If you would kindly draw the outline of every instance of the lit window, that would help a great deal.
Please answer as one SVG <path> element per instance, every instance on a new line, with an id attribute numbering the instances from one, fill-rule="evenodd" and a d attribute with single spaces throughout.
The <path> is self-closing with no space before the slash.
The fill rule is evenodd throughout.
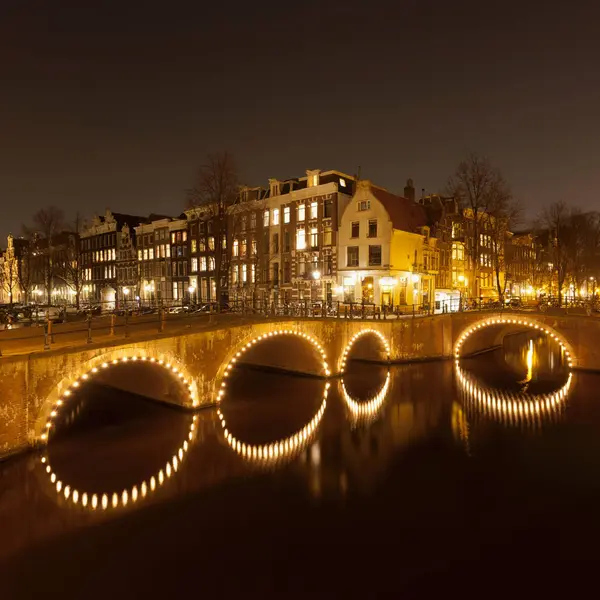
<path id="1" fill-rule="evenodd" d="M 210 236 L 208 239 L 208 247 L 210 251 L 214 251 L 215 249 L 215 241 L 213 236 Z"/>
<path id="2" fill-rule="evenodd" d="M 148 260 L 148 250 L 146 247 L 143 251 L 143 256 L 144 260 Z"/>
<path id="3" fill-rule="evenodd" d="M 149 259 L 152 260 L 154 259 L 154 248 L 150 248 L 149 251 Z"/>
<path id="4" fill-rule="evenodd" d="M 171 254 L 171 247 L 168 243 L 166 246 L 166 257 L 169 258 L 170 258 Z"/>
<path id="5" fill-rule="evenodd" d="M 316 228 L 311 228 L 310 235 L 311 248 L 317 248 L 318 246 L 318 229 Z"/>
<path id="6" fill-rule="evenodd" d="M 256 266 L 257 265 L 253 264 L 251 266 L 251 283 L 255 283 L 256 277 Z"/>
<path id="7" fill-rule="evenodd" d="M 142 250 L 138 250 L 138 260 L 142 261 Z"/>
<path id="8" fill-rule="evenodd" d="M 172 232 L 171 235 L 171 241 L 174 245 L 176 242 L 176 236 L 175 232 Z"/>
<path id="9" fill-rule="evenodd" d="M 270 218 L 269 210 L 265 210 L 264 212 L 263 219 L 263 225 L 266 227 L 270 226 L 269 225 L 269 216 Z"/>
<path id="10" fill-rule="evenodd" d="M 233 284 L 237 284 L 238 282 L 238 277 L 239 273 L 237 264 L 232 267 L 232 282 Z"/>
<path id="11" fill-rule="evenodd" d="M 289 205 L 288 207 L 284 207 L 284 223 L 290 223 L 290 216 L 291 211 Z"/>
<path id="12" fill-rule="evenodd" d="M 114 247 L 112 250 L 112 259 L 113 261 L 116 260 L 116 251 Z"/>
<path id="13" fill-rule="evenodd" d="M 272 225 L 279 225 L 279 209 L 273 209 L 272 216 Z"/>
<path id="14" fill-rule="evenodd" d="M 242 282 L 245 283 L 246 283 L 247 279 L 247 266 L 248 265 L 244 264 L 242 266 Z"/>
<path id="15" fill-rule="evenodd" d="M 191 242 L 191 251 L 192 253 L 196 253 L 197 251 L 197 241 L 196 239 L 192 239 Z"/>
<path id="16" fill-rule="evenodd" d="M 233 244 L 233 248 L 232 253 L 233 251 L 233 256 L 235 257 L 239 256 L 239 244 L 238 240 L 234 240 Z"/>
<path id="17" fill-rule="evenodd" d="M 310 218 L 315 220 L 318 216 L 318 204 L 316 201 L 311 203 L 310 208 Z"/>
<path id="18" fill-rule="evenodd" d="M 254 256 L 256 256 L 257 252 L 257 241 L 253 239 L 251 242 L 251 254 Z"/>
<path id="19" fill-rule="evenodd" d="M 370 200 L 365 200 L 357 203 L 357 210 L 360 211 L 365 211 L 370 209 Z"/>
<path id="20" fill-rule="evenodd" d="M 305 205 L 303 204 L 299 204 L 297 208 L 297 219 L 300 223 L 301 222 L 305 220 Z"/>
<path id="21" fill-rule="evenodd" d="M 202 271 L 206 271 L 207 269 L 207 261 L 206 257 L 200 257 L 200 270 Z"/>
<path id="22" fill-rule="evenodd" d="M 332 228 L 330 227 L 325 227 L 323 233 L 323 245 L 326 246 L 331 246 L 332 244 Z"/>
<path id="23" fill-rule="evenodd" d="M 187 241 L 187 231 L 183 231 L 182 234 L 182 240 L 183 242 Z"/>
<path id="24" fill-rule="evenodd" d="M 194 258 L 191 259 L 191 271 L 193 272 L 197 272 L 198 268 L 198 259 L 194 257 Z"/>
<path id="25" fill-rule="evenodd" d="M 317 186 L 318 184 L 318 175 L 314 174 L 316 175 L 313 175 L 313 186 Z"/>
<path id="26" fill-rule="evenodd" d="M 208 267 L 209 271 L 214 271 L 215 269 L 215 258 L 211 256 L 208 260 Z"/>
<path id="27" fill-rule="evenodd" d="M 339 182 L 341 187 L 346 187 L 346 184 L 345 179 L 341 178 L 340 178 Z"/>
<path id="28" fill-rule="evenodd" d="M 244 258 L 247 254 L 247 240 L 245 239 L 243 239 L 241 243 L 240 251 L 240 255 Z"/>
<path id="29" fill-rule="evenodd" d="M 304 250 L 306 247 L 306 233 L 304 229 L 298 229 L 297 231 L 296 248 L 298 250 Z"/>

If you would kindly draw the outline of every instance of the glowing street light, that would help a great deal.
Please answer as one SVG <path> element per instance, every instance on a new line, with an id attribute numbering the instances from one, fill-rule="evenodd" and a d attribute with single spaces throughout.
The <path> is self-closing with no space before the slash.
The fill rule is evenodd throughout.
<path id="1" fill-rule="evenodd" d="M 312 272 L 312 276 L 316 281 L 320 280 L 321 276 L 321 274 L 319 270 L 316 270 Z"/>
<path id="2" fill-rule="evenodd" d="M 128 287 L 124 287 L 123 289 L 123 293 L 125 296 L 129 295 L 130 291 Z"/>

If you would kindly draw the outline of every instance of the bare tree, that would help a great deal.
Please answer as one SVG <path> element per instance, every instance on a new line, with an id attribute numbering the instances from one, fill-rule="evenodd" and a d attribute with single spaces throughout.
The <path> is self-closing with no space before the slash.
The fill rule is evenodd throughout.
<path id="1" fill-rule="evenodd" d="M 502 212 L 502 207 L 507 205 L 511 198 L 509 187 L 501 172 L 493 166 L 487 158 L 472 153 L 458 165 L 455 173 L 450 178 L 447 184 L 447 192 L 456 198 L 467 214 L 470 224 L 469 230 L 464 233 L 470 237 L 470 247 L 472 274 L 472 280 L 475 286 L 473 290 L 475 295 L 479 296 L 478 272 L 480 261 L 480 235 L 484 221 L 482 217 L 491 211 Z"/>
<path id="2" fill-rule="evenodd" d="M 62 210 L 54 206 L 40 209 L 33 215 L 32 220 L 33 225 L 30 227 L 25 226 L 24 230 L 27 235 L 36 241 L 36 246 L 34 250 L 39 257 L 36 261 L 40 266 L 48 303 L 50 303 L 54 279 L 57 274 L 58 267 L 57 260 L 57 248 L 56 244 L 57 238 L 64 224 L 64 214 Z"/>
<path id="3" fill-rule="evenodd" d="M 545 208 L 542 215 L 542 220 L 550 235 L 550 253 L 552 268 L 556 273 L 558 289 L 558 305 L 562 306 L 562 290 L 567 274 L 569 263 L 569 259 L 568 248 L 571 243 L 571 236 L 572 232 L 571 223 L 571 214 L 569 209 L 564 201 L 558 201 Z"/>
<path id="4" fill-rule="evenodd" d="M 81 228 L 82 221 L 79 213 L 77 213 L 74 220 L 67 231 L 69 232 L 66 249 L 61 262 L 58 266 L 58 271 L 57 276 L 64 281 L 68 288 L 74 292 L 76 308 L 80 309 L 80 303 L 81 295 L 85 281 L 84 272 L 79 235 Z"/>
<path id="5" fill-rule="evenodd" d="M 190 208 L 204 208 L 211 216 L 214 240 L 215 274 L 216 296 L 217 302 L 221 303 L 227 284 L 227 279 L 231 258 L 231 245 L 227 239 L 228 208 L 237 202 L 239 198 L 238 172 L 234 157 L 228 152 L 209 154 L 206 158 L 206 162 L 198 168 L 193 188 L 188 191 L 188 204 Z"/>
<path id="6" fill-rule="evenodd" d="M 18 290 L 18 261 L 14 250 L 12 236 L 8 236 L 8 246 L 6 250 L 0 258 L 0 285 L 3 291 L 8 296 L 10 308 L 12 307 L 15 299 L 15 294 Z"/>

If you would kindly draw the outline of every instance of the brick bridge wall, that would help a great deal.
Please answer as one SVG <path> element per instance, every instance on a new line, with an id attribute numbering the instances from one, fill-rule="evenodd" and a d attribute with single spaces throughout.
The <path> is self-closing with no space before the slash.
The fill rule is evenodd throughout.
<path id="1" fill-rule="evenodd" d="M 465 338 L 464 332 L 475 325 L 494 318 L 492 313 L 466 313 L 390 321 L 318 319 L 280 320 L 216 327 L 198 332 L 140 337 L 127 343 L 97 344 L 0 359 L 0 457 L 45 442 L 47 424 L 84 382 L 86 377 L 101 378 L 118 388 L 144 394 L 158 401 L 176 403 L 190 409 L 211 405 L 218 401 L 230 367 L 237 361 L 325 376 L 340 374 L 352 346 L 358 353 L 366 351 L 357 338 L 362 334 L 370 334 L 379 345 L 371 345 L 365 358 L 403 362 L 453 357 L 462 335 L 460 354 L 472 353 L 495 345 L 508 330 L 527 326 L 516 323 L 496 323 L 476 329 Z M 558 317 L 531 315 L 527 319 L 555 332 L 572 354 L 574 367 L 600 370 L 600 353 L 595 342 L 600 334 L 600 321 L 589 317 Z M 109 379 L 112 365 L 134 360 L 137 364 L 128 377 L 124 365 L 119 367 L 120 375 Z M 496 317 L 523 319 L 523 315 L 505 313 Z"/>

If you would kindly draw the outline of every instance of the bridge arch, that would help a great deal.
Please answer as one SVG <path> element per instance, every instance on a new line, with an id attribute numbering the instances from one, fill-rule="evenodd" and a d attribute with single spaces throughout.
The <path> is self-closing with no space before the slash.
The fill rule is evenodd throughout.
<path id="1" fill-rule="evenodd" d="M 495 316 L 481 319 L 467 326 L 458 336 L 455 342 L 453 350 L 455 359 L 459 359 L 463 356 L 466 343 L 473 336 L 488 328 L 492 328 L 496 334 L 493 341 L 488 347 L 492 347 L 500 344 L 508 329 L 515 327 L 521 327 L 530 329 L 545 334 L 556 341 L 564 351 L 568 366 L 571 368 L 575 357 L 572 346 L 562 334 L 545 324 L 534 319 L 513 315 L 509 316 Z"/>
<path id="2" fill-rule="evenodd" d="M 122 364 L 130 362 L 134 363 L 138 362 L 150 364 L 163 369 L 167 372 L 186 389 L 187 397 L 190 407 L 196 407 L 199 403 L 198 389 L 194 380 L 185 367 L 171 357 L 164 355 L 153 355 L 142 349 L 135 349 L 127 348 L 114 350 L 95 357 L 83 364 L 77 372 L 69 375 L 61 380 L 42 404 L 35 425 L 35 435 L 38 442 L 42 444 L 47 444 L 57 417 L 68 405 L 73 396 L 79 392 L 82 385 L 91 380 L 100 373 Z"/>
<path id="3" fill-rule="evenodd" d="M 196 438 L 197 426 L 197 415 L 193 414 L 191 418 L 190 426 L 184 439 L 171 457 L 151 476 L 137 483 L 118 492 L 94 493 L 78 489 L 64 480 L 53 468 L 47 453 L 42 456 L 40 460 L 52 487 L 58 497 L 63 497 L 65 503 L 93 511 L 98 510 L 105 511 L 113 509 L 124 508 L 131 504 L 135 504 L 144 500 L 155 492 L 177 473 L 189 449 Z"/>
<path id="4" fill-rule="evenodd" d="M 219 382 L 215 391 L 215 402 L 221 402 L 225 394 L 227 378 L 234 367 L 247 351 L 257 344 L 271 338 L 286 336 L 292 336 L 300 338 L 312 345 L 320 357 L 322 367 L 321 374 L 328 378 L 331 374 L 326 353 L 321 343 L 314 337 L 304 332 L 293 329 L 277 329 L 247 338 L 236 348 L 232 351 L 222 365 L 217 375 L 216 381 Z"/>
<path id="5" fill-rule="evenodd" d="M 228 430 L 226 421 L 220 409 L 217 412 L 223 432 L 224 439 L 232 450 L 249 462 L 262 466 L 270 466 L 286 460 L 290 460 L 300 452 L 311 440 L 319 426 L 327 405 L 327 397 L 331 382 L 326 382 L 321 405 L 311 420 L 301 429 L 295 433 L 281 440 L 263 445 L 248 444 L 239 440 Z"/>
<path id="6" fill-rule="evenodd" d="M 365 402 L 360 402 L 351 397 L 342 379 L 341 383 L 342 395 L 347 406 L 355 422 L 371 420 L 378 415 L 386 399 L 389 390 L 391 377 L 388 370 L 384 383 L 378 392 L 370 399 Z"/>
<path id="7" fill-rule="evenodd" d="M 365 335 L 373 335 L 378 338 L 386 353 L 386 360 L 390 361 L 390 345 L 383 333 L 373 328 L 365 328 L 355 333 L 350 339 L 343 350 L 339 360 L 339 369 L 342 374 L 344 373 L 349 353 L 356 342 Z"/>

